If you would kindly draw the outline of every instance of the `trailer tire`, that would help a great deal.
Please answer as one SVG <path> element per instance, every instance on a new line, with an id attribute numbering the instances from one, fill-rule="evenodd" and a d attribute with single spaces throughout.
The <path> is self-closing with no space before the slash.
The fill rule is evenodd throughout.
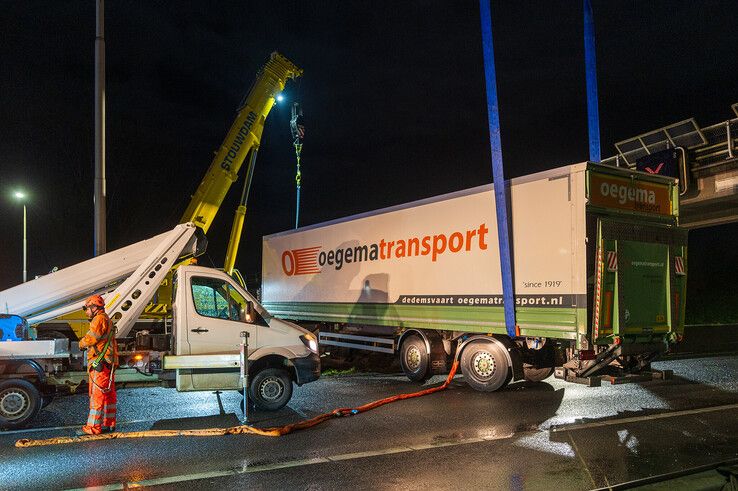
<path id="1" fill-rule="evenodd" d="M 419 335 L 410 335 L 402 343 L 400 353 L 400 362 L 403 372 L 411 381 L 420 382 L 427 380 L 430 374 L 429 365 L 429 354 L 424 340 Z"/>
<path id="2" fill-rule="evenodd" d="M 489 392 L 503 388 L 512 378 L 511 368 L 508 362 L 507 356 L 502 347 L 494 341 L 478 340 L 469 343 L 463 350 L 460 363 L 462 372 L 465 380 L 474 390 Z"/>
<path id="3" fill-rule="evenodd" d="M 0 427 L 7 429 L 12 429 L 24 427 L 35 418 L 41 408 L 42 401 L 40 393 L 34 385 L 26 380 L 18 379 L 13 379 L 0 382 Z"/>
<path id="4" fill-rule="evenodd" d="M 523 366 L 524 376 L 524 380 L 532 382 L 539 382 L 544 380 L 552 375 L 554 371 L 554 367 L 546 367 L 540 368 L 532 366 Z"/>
<path id="5" fill-rule="evenodd" d="M 280 409 L 286 405 L 291 398 L 292 392 L 292 380 L 289 374 L 286 370 L 279 368 L 265 368 L 257 373 L 253 378 L 249 390 L 250 399 L 259 408 L 272 411 Z"/>

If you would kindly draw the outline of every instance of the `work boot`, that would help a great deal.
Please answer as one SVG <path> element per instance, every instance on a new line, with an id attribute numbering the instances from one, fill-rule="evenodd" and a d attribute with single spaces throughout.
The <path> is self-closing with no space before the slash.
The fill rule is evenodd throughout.
<path id="1" fill-rule="evenodd" d="M 102 433 L 111 433 L 115 432 L 115 427 L 103 426 L 102 426 Z"/>
<path id="2" fill-rule="evenodd" d="M 96 435 L 101 433 L 101 428 L 92 426 L 84 425 L 81 429 L 76 431 L 77 436 L 92 435 Z"/>

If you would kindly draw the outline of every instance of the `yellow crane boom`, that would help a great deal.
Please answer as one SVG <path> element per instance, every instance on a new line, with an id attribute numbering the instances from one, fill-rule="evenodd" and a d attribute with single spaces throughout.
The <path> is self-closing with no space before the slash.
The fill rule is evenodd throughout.
<path id="1" fill-rule="evenodd" d="M 267 62 L 259 72 L 251 88 L 239 105 L 235 119 L 182 217 L 180 223 L 193 222 L 205 232 L 209 229 L 232 183 L 238 179 L 238 173 L 246 157 L 252 153 L 247 174 L 252 172 L 266 117 L 275 103 L 275 98 L 284 88 L 287 80 L 301 76 L 303 71 L 282 55 L 274 51 Z M 40 336 L 47 334 L 53 337 L 58 337 L 69 329 L 79 338 L 85 333 L 88 323 L 83 313 L 77 311 L 41 325 L 39 331 Z M 143 317 L 159 319 L 170 312 L 169 298 L 171 298 L 171 270 L 166 279 L 161 283 L 152 303 L 146 306 Z M 225 269 L 228 274 L 232 274 L 245 213 L 245 198 L 242 196 L 242 203 L 237 209 L 228 249 Z"/>
<path id="2" fill-rule="evenodd" d="M 238 179 L 238 173 L 249 152 L 256 149 L 260 142 L 266 118 L 274 104 L 276 95 L 283 90 L 288 79 L 299 77 L 304 71 L 279 53 L 273 51 L 269 60 L 260 71 L 252 87 L 239 106 L 235 120 L 214 158 L 182 217 L 180 223 L 192 222 L 207 232 L 232 183 Z"/>

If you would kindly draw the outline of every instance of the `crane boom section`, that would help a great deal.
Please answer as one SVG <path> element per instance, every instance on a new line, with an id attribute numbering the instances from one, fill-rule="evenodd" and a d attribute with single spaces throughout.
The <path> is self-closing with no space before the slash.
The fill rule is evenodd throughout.
<path id="1" fill-rule="evenodd" d="M 197 245 L 191 239 L 197 229 L 191 224 L 182 224 L 170 231 L 65 268 L 0 292 L 0 312 L 18 315 L 26 318 L 31 325 L 55 318 L 81 308 L 85 297 L 94 293 L 105 293 L 125 283 L 142 265 L 147 268 L 152 261 L 152 254 L 160 255 L 182 240 L 183 235 L 187 235 L 186 246 L 177 251 L 177 254 L 198 255 Z M 149 302 L 150 295 L 144 299 Z M 153 284 L 153 278 L 148 281 Z"/>
<path id="2" fill-rule="evenodd" d="M 11 313 L 28 318 L 57 308 L 69 303 L 82 300 L 86 296 L 98 291 L 108 285 L 116 284 L 129 276 L 166 237 L 168 232 L 104 254 L 15 286 L 0 292 L 0 313 Z"/>
<path id="3" fill-rule="evenodd" d="M 303 71 L 277 52 L 273 52 L 269 60 L 259 73 L 249 92 L 238 109 L 236 117 L 225 139 L 220 147 L 179 223 L 192 222 L 206 232 L 211 224 L 230 187 L 238 179 L 238 172 L 248 154 L 254 147 L 259 145 L 266 118 L 274 104 L 276 95 L 283 90 L 288 79 L 301 76 Z"/>
<path id="4" fill-rule="evenodd" d="M 184 256 L 198 256 L 205 252 L 207 245 L 207 240 L 202 232 L 192 223 L 179 224 L 167 235 L 167 240 L 159 244 L 130 276 L 113 291 L 106 296 L 106 309 L 116 327 L 118 337 L 124 337 L 129 334 L 136 321 L 155 292 L 170 270 L 171 266 Z"/>

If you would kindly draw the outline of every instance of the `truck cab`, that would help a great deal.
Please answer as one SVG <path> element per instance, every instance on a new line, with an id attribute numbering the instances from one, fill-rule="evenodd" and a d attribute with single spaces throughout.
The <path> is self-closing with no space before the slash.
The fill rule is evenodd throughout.
<path id="1" fill-rule="evenodd" d="M 197 359 L 192 355 L 205 355 L 212 359 L 220 355 L 231 355 L 239 351 L 242 331 L 248 332 L 248 356 L 251 399 L 258 405 L 266 409 L 278 409 L 289 401 L 293 382 L 299 385 L 316 380 L 320 374 L 320 363 L 317 351 L 317 339 L 308 331 L 292 323 L 278 319 L 269 314 L 248 291 L 222 271 L 198 266 L 181 266 L 174 276 L 173 303 L 173 344 L 178 360 Z M 197 368 L 193 364 L 191 368 L 178 368 L 176 379 L 177 390 L 184 391 L 240 389 L 239 368 Z M 165 367 L 170 365 L 165 356 Z"/>

